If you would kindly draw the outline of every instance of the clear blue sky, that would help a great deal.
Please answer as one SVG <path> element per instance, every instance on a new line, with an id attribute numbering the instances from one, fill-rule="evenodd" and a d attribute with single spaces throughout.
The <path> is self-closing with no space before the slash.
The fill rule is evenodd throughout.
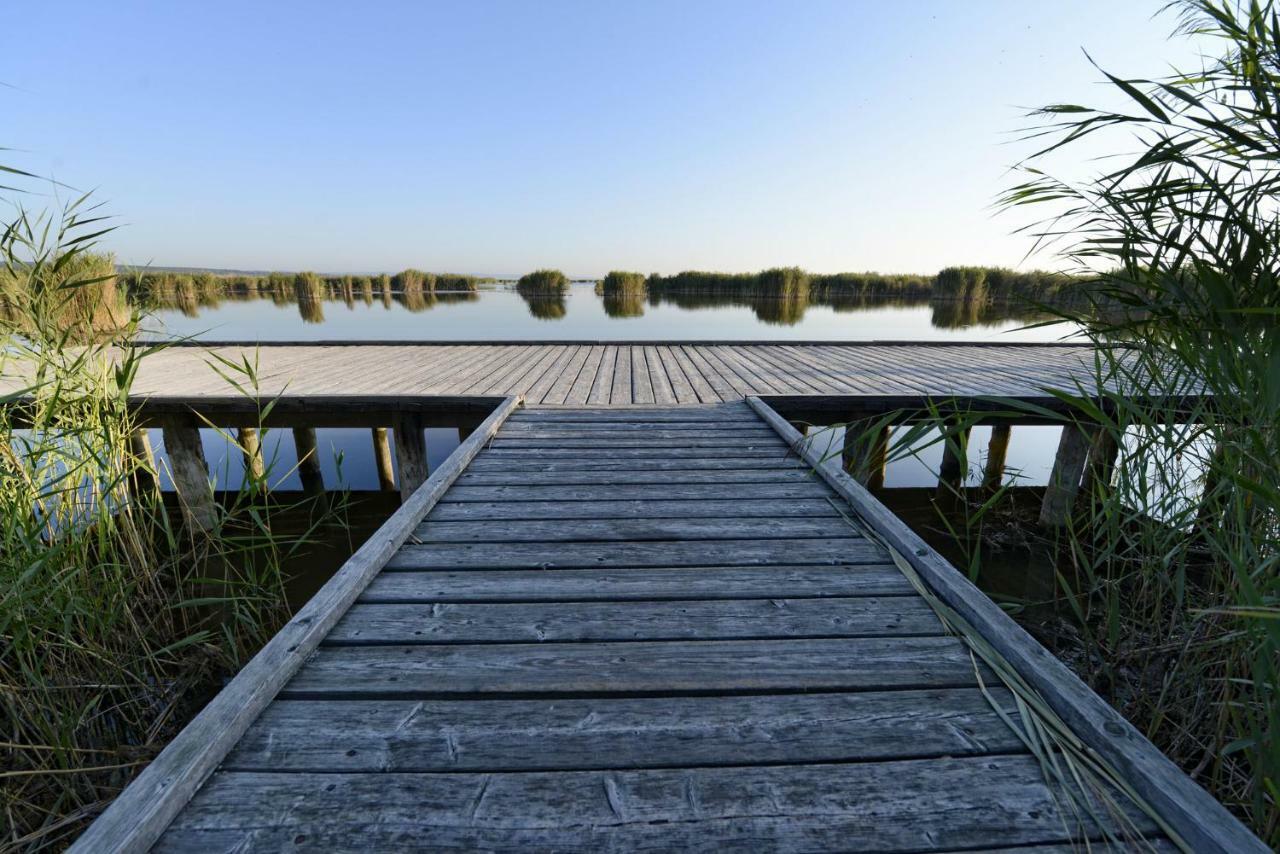
<path id="1" fill-rule="evenodd" d="M 1190 54 L 1188 44 L 1166 41 L 1174 20 L 1154 14 L 1165 0 L 902 2 L 460 2 L 448 5 L 413 2 L 95 2 L 17 4 L 5 12 L 0 54 L 1 145 L 22 149 L 11 161 L 79 188 L 95 188 L 124 226 L 109 243 L 123 262 L 255 269 L 388 270 L 409 267 L 512 274 L 546 265 L 589 276 L 615 268 L 668 272 L 689 268 L 743 270 L 794 264 L 817 270 L 931 271 L 951 263 L 1018 264 L 1028 244 L 1009 234 L 1019 219 L 993 215 L 988 205 L 1025 147 L 1008 143 L 1027 106 L 1101 97 L 1100 76 L 1080 51 L 1120 74 L 1152 75 Z"/>

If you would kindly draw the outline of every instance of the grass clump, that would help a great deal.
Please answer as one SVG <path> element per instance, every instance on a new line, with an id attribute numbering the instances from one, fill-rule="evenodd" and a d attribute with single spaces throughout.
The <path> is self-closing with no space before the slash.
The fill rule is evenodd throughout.
<path id="1" fill-rule="evenodd" d="M 569 280 L 562 271 L 553 269 L 541 269 L 521 276 L 516 285 L 517 292 L 523 295 L 534 295 L 563 294 L 569 290 Z"/>
<path id="2" fill-rule="evenodd" d="M 1024 166 L 1026 179 L 1001 196 L 1006 209 L 1032 205 L 1051 214 L 1026 228 L 1040 249 L 1050 249 L 1079 271 L 1074 278 L 1038 284 L 1076 291 L 1053 312 L 1095 344 L 1095 358 L 1073 386 L 1053 392 L 1071 409 L 1063 429 L 1086 432 L 1092 449 L 1069 524 L 1041 531 L 1038 540 L 1056 587 L 1052 607 L 1071 627 L 1061 649 L 1078 673 L 1195 780 L 1243 819 L 1269 846 L 1280 847 L 1280 447 L 1280 217 L 1280 88 L 1276 71 L 1280 45 L 1277 3 L 1234 4 L 1191 0 L 1175 4 L 1180 32 L 1201 35 L 1220 52 L 1188 72 L 1152 80 L 1111 80 L 1118 106 L 1053 105 L 1034 114 L 1042 123 L 1028 133 L 1042 148 Z M 1087 136 L 1090 162 L 1107 164 L 1103 173 L 1081 181 L 1057 180 L 1043 161 L 1070 153 Z M 989 570 L 983 551 L 1000 544 L 967 518 L 958 538 L 969 548 L 969 572 L 980 582 Z M 946 278 L 949 290 L 965 295 L 1021 286 L 957 267 Z M 964 431 L 968 425 L 939 417 L 918 429 Z M 997 518 L 1002 489 L 978 508 L 978 517 Z"/>
<path id="3" fill-rule="evenodd" d="M 602 296 L 604 309 L 609 317 L 621 318 L 643 316 L 647 291 L 646 278 L 643 274 L 632 272 L 611 271 L 597 285 L 596 292 Z"/>
<path id="4" fill-rule="evenodd" d="M 0 649 L 0 804 L 0 849 L 36 850 L 63 846 L 103 808 L 222 684 L 287 618 L 284 562 L 307 544 L 307 535 L 287 540 L 273 532 L 278 514 L 290 509 L 255 488 L 256 480 L 224 498 L 209 528 L 182 525 L 157 487 L 159 474 L 128 398 L 137 370 L 154 349 L 135 343 L 140 314 L 120 315 L 110 257 L 93 252 L 96 230 L 80 201 L 52 221 L 22 213 L 0 240 L 7 308 L 0 320 Z M 223 373 L 248 393 L 256 393 L 253 365 L 220 364 Z M 328 523 L 342 502 L 304 509 L 317 527 Z M 151 281 L 185 288 L 187 279 Z M 113 318 L 109 330 L 98 325 L 104 311 Z"/>

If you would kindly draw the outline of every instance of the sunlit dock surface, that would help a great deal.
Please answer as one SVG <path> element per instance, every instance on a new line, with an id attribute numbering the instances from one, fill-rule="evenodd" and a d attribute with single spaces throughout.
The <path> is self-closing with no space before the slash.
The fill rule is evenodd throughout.
<path id="1" fill-rule="evenodd" d="M 678 405 L 726 402 L 753 395 L 1037 394 L 1044 386 L 1069 387 L 1091 348 L 1067 345 L 907 344 L 881 343 L 860 344 L 516 343 L 508 344 L 298 344 L 281 344 L 173 347 L 144 359 L 134 392 L 143 395 L 174 396 L 228 395 L 228 383 L 205 365 L 215 355 L 236 360 L 256 356 L 262 393 L 297 395 L 523 395 L 527 405 Z"/>

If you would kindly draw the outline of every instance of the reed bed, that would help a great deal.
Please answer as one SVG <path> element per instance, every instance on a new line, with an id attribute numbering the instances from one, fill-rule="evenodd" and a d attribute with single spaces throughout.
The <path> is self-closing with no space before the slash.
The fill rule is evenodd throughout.
<path id="1" fill-rule="evenodd" d="M 1052 320 L 1081 329 L 1098 354 L 1075 386 L 1054 392 L 1070 406 L 1063 429 L 1086 432 L 1092 452 L 1069 525 L 1042 531 L 1033 539 L 1057 590 L 1050 605 L 1071 629 L 1058 635 L 1058 651 L 1098 691 L 1198 782 L 1246 821 L 1271 846 L 1280 847 L 1280 456 L 1280 219 L 1273 201 L 1280 190 L 1280 11 L 1274 2 L 1240 3 L 1188 0 L 1172 5 L 1179 17 L 1178 33 L 1203 36 L 1219 52 L 1188 72 L 1146 81 L 1109 77 L 1119 108 L 1054 105 L 1035 113 L 1038 123 L 1028 134 L 1041 148 L 1024 166 L 1025 179 L 1001 196 L 1005 208 L 1051 212 L 1025 229 L 1040 250 L 1054 252 L 1092 283 L 1083 300 L 1056 307 Z M 997 539 L 986 535 L 1005 512 L 1009 489 L 982 496 L 958 489 L 944 519 L 967 554 L 967 570 L 980 582 Z M 1090 161 L 1104 145 L 1114 153 L 1106 172 L 1084 182 L 1056 180 L 1044 160 L 1069 154 L 1083 137 L 1091 137 Z M 896 436 L 890 457 L 915 453 L 925 435 L 960 437 L 976 420 L 938 413 Z M 980 278 L 958 270 L 947 287 L 971 293 Z M 876 439 L 872 429 L 858 438 L 864 447 Z"/>
<path id="2" fill-rule="evenodd" d="M 310 532 L 333 523 L 345 510 L 345 500 L 285 505 L 262 489 L 279 461 L 267 460 L 262 476 L 224 497 L 210 528 L 181 524 L 157 487 L 160 474 L 127 401 L 133 376 L 154 349 L 135 343 L 139 314 L 121 317 L 111 259 L 92 252 L 97 228 L 81 200 L 52 222 L 23 214 L 0 239 L 8 305 L 0 327 L 0 538 L 0 756 L 0 850 L 36 850 L 63 847 L 111 800 L 221 684 L 288 618 L 284 564 L 309 546 Z M 257 394 L 254 364 L 218 364 L 220 372 L 246 393 Z M 280 514 L 301 511 L 312 527 L 295 536 L 278 534 Z M 105 311 L 113 320 L 107 329 L 100 322 Z"/>
<path id="3" fill-rule="evenodd" d="M 647 291 L 646 278 L 643 274 L 635 272 L 611 271 L 596 285 L 596 293 L 602 297 L 604 310 L 609 317 L 638 317 L 643 315 Z"/>
<path id="4" fill-rule="evenodd" d="M 553 269 L 541 269 L 521 276 L 516 285 L 516 291 L 522 295 L 535 295 L 562 294 L 568 291 L 570 282 L 562 271 Z"/>

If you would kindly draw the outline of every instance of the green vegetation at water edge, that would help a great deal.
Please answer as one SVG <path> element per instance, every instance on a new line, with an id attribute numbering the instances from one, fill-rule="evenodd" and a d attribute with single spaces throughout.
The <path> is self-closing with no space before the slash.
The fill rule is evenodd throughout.
<path id="1" fill-rule="evenodd" d="M 516 285 L 517 292 L 523 295 L 530 294 L 561 294 L 567 292 L 570 282 L 562 271 L 553 269 L 541 269 L 521 276 Z"/>
<path id="2" fill-rule="evenodd" d="M 93 235 L 101 230 L 76 202 L 54 221 L 21 213 L 0 239 L 5 309 L 0 318 L 0 414 L 0 685 L 1 849 L 53 850 L 65 847 L 288 617 L 286 562 L 309 551 L 313 531 L 331 530 L 346 506 L 344 497 L 288 505 L 268 492 L 280 469 L 270 457 L 233 492 L 224 492 L 211 520 L 185 524 L 159 489 L 160 472 L 129 399 L 134 375 L 153 350 L 135 343 L 140 315 L 122 309 L 111 257 L 93 252 Z M 254 364 L 217 361 L 229 392 L 257 395 Z M 312 297 L 317 279 L 302 274 L 266 284 Z M 207 279 L 200 275 L 160 280 L 196 301 Z M 303 530 L 285 534 L 284 513 L 301 513 Z M 269 433 L 259 417 L 256 437 Z"/>
<path id="3" fill-rule="evenodd" d="M 981 585 L 1013 532 L 1027 542 L 1053 591 L 1049 601 L 1013 602 L 1019 619 L 1047 607 L 1055 616 L 1055 651 L 1174 762 L 1241 818 L 1272 848 L 1280 846 L 1280 458 L 1280 222 L 1274 202 L 1280 191 L 1279 9 L 1276 2 L 1229 4 L 1206 0 L 1175 3 L 1181 32 L 1198 34 L 1218 53 L 1156 80 L 1112 80 L 1115 108 L 1060 103 L 1040 110 L 1029 133 L 1043 151 L 1023 166 L 1023 180 L 1001 197 L 1006 210 L 1037 212 L 1026 233 L 1082 272 L 1076 279 L 1008 279 L 977 268 L 954 268 L 939 275 L 941 289 L 965 306 L 1002 292 L 1069 293 L 1082 280 L 1090 285 L 1054 309 L 1058 320 L 1082 331 L 1097 353 L 1076 386 L 1056 392 L 1072 411 L 1063 421 L 1064 437 L 1089 453 L 1064 486 L 1080 489 L 1070 520 L 1038 531 L 1008 505 L 1008 482 L 986 498 L 953 491 L 962 521 L 945 520 L 967 557 L 967 573 Z M 895 433 L 891 456 L 914 454 L 939 435 L 965 436 L 978 417 L 934 413 L 932 419 Z M 1059 180 L 1047 169 L 1044 152 L 1059 162 L 1089 136 L 1081 157 L 1104 171 L 1084 180 Z M 875 430 L 862 434 L 859 444 L 870 447 Z"/>
<path id="4" fill-rule="evenodd" d="M 646 278 L 643 274 L 635 272 L 611 271 L 596 286 L 596 293 L 602 297 L 604 310 L 609 317 L 617 318 L 638 317 L 643 315 L 647 289 Z"/>

